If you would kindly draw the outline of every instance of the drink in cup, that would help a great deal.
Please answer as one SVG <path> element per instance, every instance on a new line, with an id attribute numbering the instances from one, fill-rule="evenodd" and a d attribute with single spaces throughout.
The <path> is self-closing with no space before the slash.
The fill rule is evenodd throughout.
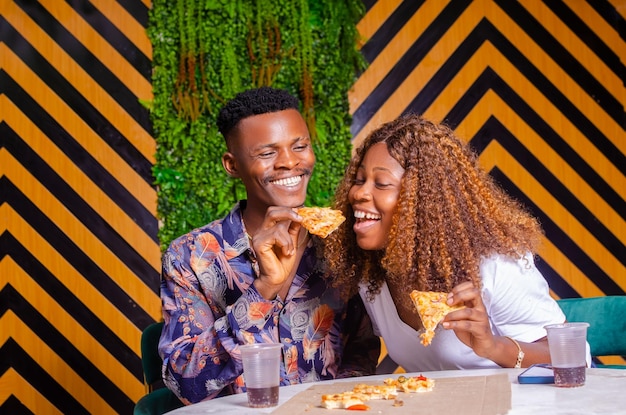
<path id="1" fill-rule="evenodd" d="M 588 323 L 581 322 L 579 323 L 572 323 L 554 324 L 546 326 L 548 340 L 552 365 L 554 372 L 554 381 L 556 386 L 563 387 L 575 387 L 584 385 L 586 378 L 586 336 Z"/>
<path id="2" fill-rule="evenodd" d="M 280 365 L 282 345 L 276 343 L 272 344 L 260 343 L 258 344 L 249 344 L 240 346 L 244 373 L 243 373 L 246 386 L 249 406 L 259 408 L 276 406 L 278 403 L 280 376 Z"/>

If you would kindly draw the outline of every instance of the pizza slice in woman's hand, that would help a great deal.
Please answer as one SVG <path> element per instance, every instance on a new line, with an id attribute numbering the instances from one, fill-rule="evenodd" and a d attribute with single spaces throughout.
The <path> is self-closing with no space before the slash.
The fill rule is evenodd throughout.
<path id="1" fill-rule="evenodd" d="M 442 292 L 422 291 L 414 290 L 409 294 L 413 302 L 421 319 L 424 328 L 424 332 L 420 334 L 421 342 L 424 346 L 428 346 L 431 342 L 435 334 L 435 329 L 449 312 L 463 308 L 465 306 L 448 306 L 447 299 L 448 293 Z"/>

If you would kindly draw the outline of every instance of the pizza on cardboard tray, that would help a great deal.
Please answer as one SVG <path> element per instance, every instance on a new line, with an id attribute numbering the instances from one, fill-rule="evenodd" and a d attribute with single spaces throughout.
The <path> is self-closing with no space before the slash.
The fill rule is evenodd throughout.
<path id="1" fill-rule="evenodd" d="M 428 378 L 422 375 L 418 376 L 409 377 L 402 375 L 397 378 L 386 378 L 381 385 L 362 384 L 358 384 L 354 386 L 353 390 L 332 394 L 325 394 L 321 396 L 321 404 L 323 408 L 332 409 L 365 410 L 371 409 L 365 403 L 371 400 L 394 400 L 393 406 L 402 406 L 402 401 L 397 399 L 400 392 L 409 393 L 415 393 L 428 392 L 433 390 L 435 383 L 434 379 Z"/>
<path id="2" fill-rule="evenodd" d="M 301 207 L 295 209 L 296 213 L 303 218 L 302 226 L 312 234 L 325 238 L 347 219 L 343 215 L 341 211 L 326 207 Z"/>
<path id="3" fill-rule="evenodd" d="M 449 312 L 464 308 L 464 306 L 450 306 L 446 303 L 448 294 L 444 292 L 422 291 L 414 290 L 410 293 L 410 297 L 414 304 L 420 317 L 424 328 L 424 332 L 420 334 L 421 342 L 424 346 L 428 346 L 431 342 L 435 334 L 435 329 L 437 326 Z"/>

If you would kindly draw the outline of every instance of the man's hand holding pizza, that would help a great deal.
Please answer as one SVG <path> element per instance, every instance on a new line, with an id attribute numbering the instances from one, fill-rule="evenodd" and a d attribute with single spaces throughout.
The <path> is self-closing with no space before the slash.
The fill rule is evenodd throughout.
<path id="1" fill-rule="evenodd" d="M 254 237 L 252 243 L 259 264 L 260 276 L 254 283 L 260 294 L 267 299 L 274 299 L 285 284 L 290 285 L 296 271 L 295 267 L 298 259 L 297 254 L 301 244 L 300 239 L 307 240 L 300 237 L 303 226 L 310 233 L 324 238 L 346 220 L 340 211 L 323 207 L 303 207 L 295 209 L 280 207 L 270 207 L 267 211 L 264 221 Z"/>
<path id="2" fill-rule="evenodd" d="M 296 270 L 294 268 L 297 262 L 298 237 L 301 229 L 300 223 L 302 219 L 293 209 L 286 207 L 270 207 L 267 211 L 264 221 L 252 239 L 251 244 L 255 252 L 259 267 L 259 276 L 254 282 L 255 287 L 265 299 L 274 299 L 286 283 L 290 284 Z"/>

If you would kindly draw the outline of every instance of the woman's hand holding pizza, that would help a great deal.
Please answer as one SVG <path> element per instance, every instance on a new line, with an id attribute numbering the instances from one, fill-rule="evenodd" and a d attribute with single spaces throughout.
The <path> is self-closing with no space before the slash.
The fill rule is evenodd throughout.
<path id="1" fill-rule="evenodd" d="M 489 358 L 495 347 L 496 340 L 492 332 L 487 313 L 482 299 L 480 290 L 474 286 L 471 282 L 464 282 L 453 288 L 448 298 L 448 305 L 465 305 L 465 308 L 451 312 L 445 316 L 442 326 L 447 329 L 452 329 L 461 342 L 473 349 L 478 356 Z"/>
<path id="2" fill-rule="evenodd" d="M 255 281 L 255 286 L 261 295 L 268 299 L 274 299 L 286 282 L 290 282 L 295 270 L 298 238 L 301 227 L 300 223 L 301 218 L 293 209 L 286 207 L 270 207 L 267 211 L 264 221 L 253 237 L 251 243 L 256 255 L 259 267 L 260 275 Z"/>
<path id="3" fill-rule="evenodd" d="M 449 305 L 458 305 L 465 304 L 465 308 L 451 312 L 445 317 L 442 323 L 444 328 L 453 330 L 460 341 L 472 349 L 477 355 L 491 360 L 502 367 L 517 367 L 522 366 L 522 360 L 525 367 L 535 363 L 550 362 L 549 346 L 546 337 L 531 343 L 516 341 L 509 337 L 493 335 L 487 313 L 479 290 L 472 283 L 466 282 L 454 287 L 448 298 Z"/>

